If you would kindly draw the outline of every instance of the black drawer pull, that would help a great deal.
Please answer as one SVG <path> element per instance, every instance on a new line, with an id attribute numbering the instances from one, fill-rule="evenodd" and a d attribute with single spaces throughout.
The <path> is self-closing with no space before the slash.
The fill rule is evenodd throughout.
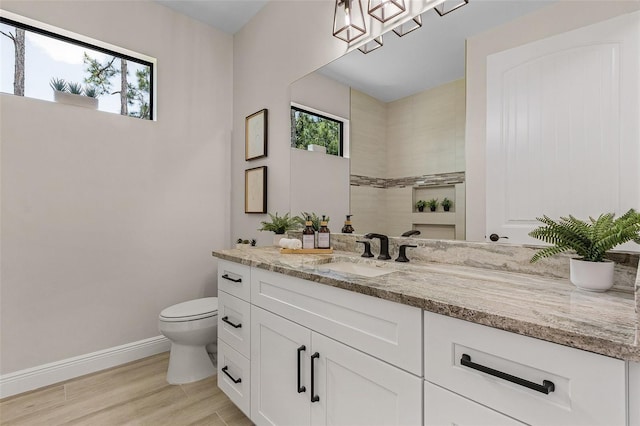
<path id="1" fill-rule="evenodd" d="M 241 278 L 236 279 L 232 278 L 227 274 L 225 274 L 221 276 L 223 278 L 230 281 L 237 283 L 243 282 Z"/>
<path id="2" fill-rule="evenodd" d="M 315 395 L 315 391 L 314 389 L 315 383 L 314 364 L 314 360 L 320 357 L 319 353 L 315 352 L 311 357 L 311 402 L 318 402 L 320 399 L 318 395 Z"/>
<path id="3" fill-rule="evenodd" d="M 545 394 L 555 391 L 555 386 L 553 382 L 547 380 L 543 380 L 543 384 L 541 385 L 516 376 L 475 363 L 471 361 L 471 357 L 467 354 L 463 354 L 460 360 L 461 365 L 480 371 L 485 373 L 508 381 L 528 388 Z"/>
<path id="4" fill-rule="evenodd" d="M 306 392 L 306 388 L 305 386 L 301 386 L 301 359 L 300 357 L 302 352 L 306 350 L 306 346 L 302 344 L 297 350 L 297 392 L 300 393 Z"/>
<path id="5" fill-rule="evenodd" d="M 222 321 L 230 325 L 235 328 L 241 328 L 242 326 L 242 324 L 241 323 L 235 324 L 228 320 L 228 316 L 226 316 L 221 318 Z"/>
<path id="6" fill-rule="evenodd" d="M 227 370 L 228 370 L 228 366 L 226 366 L 221 369 L 223 373 L 224 373 L 236 384 L 243 382 L 241 378 L 236 379 L 230 375 Z"/>

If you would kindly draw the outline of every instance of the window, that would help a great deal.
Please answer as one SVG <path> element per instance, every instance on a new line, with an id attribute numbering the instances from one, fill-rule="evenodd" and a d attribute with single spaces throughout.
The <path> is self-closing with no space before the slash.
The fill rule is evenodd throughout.
<path id="1" fill-rule="evenodd" d="M 58 102 L 71 103 L 108 112 L 144 119 L 152 120 L 154 116 L 154 60 L 113 46 L 2 11 L 0 19 L 0 92 Z"/>
<path id="2" fill-rule="evenodd" d="M 291 147 L 307 150 L 309 145 L 318 145 L 326 147 L 327 154 L 339 156 L 348 157 L 348 150 L 345 135 L 348 135 L 348 120 L 298 105 L 291 105 Z"/>

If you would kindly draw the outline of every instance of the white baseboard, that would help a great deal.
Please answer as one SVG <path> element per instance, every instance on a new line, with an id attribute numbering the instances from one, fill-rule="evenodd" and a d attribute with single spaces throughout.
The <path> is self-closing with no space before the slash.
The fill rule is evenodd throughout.
<path id="1" fill-rule="evenodd" d="M 130 362 L 170 350 L 171 342 L 163 335 L 151 338 L 71 358 L 18 371 L 0 376 L 0 398 L 3 398 L 53 384 Z"/>

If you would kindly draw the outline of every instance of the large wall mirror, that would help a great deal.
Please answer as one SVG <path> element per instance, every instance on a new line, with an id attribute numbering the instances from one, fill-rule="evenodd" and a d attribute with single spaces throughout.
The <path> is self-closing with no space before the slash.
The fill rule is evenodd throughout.
<path id="1" fill-rule="evenodd" d="M 614 76 L 636 76 L 637 7 L 627 2 L 560 2 L 471 0 L 467 5 L 443 17 L 430 10 L 422 14 L 422 27 L 400 38 L 390 31 L 383 36 L 383 46 L 365 55 L 356 50 L 292 84 L 291 101 L 350 119 L 349 158 L 343 158 L 340 167 L 322 167 L 325 178 L 314 180 L 330 192 L 314 200 L 320 202 L 321 210 L 332 211 L 332 230 L 337 233 L 343 223 L 333 220 L 351 212 L 356 233 L 379 232 L 395 237 L 411 231 L 420 231 L 420 237 L 481 240 L 496 231 L 513 243 L 530 243 L 527 231 L 543 213 L 555 217 L 572 213 L 584 217 L 608 211 L 622 212 L 637 204 L 637 164 L 625 159 L 637 159 L 637 115 L 636 78 Z M 294 182 L 303 182 L 314 158 L 306 154 L 303 159 L 292 153 L 291 210 L 302 198 Z M 448 212 L 439 204 L 434 212 L 418 212 L 416 201 L 448 198 L 453 204 Z M 608 183 L 597 186 L 602 196 L 593 197 L 594 187 L 586 188 L 578 182 L 591 177 L 597 169 Z M 586 160 L 568 168 L 569 159 L 557 155 L 556 147 L 582 153 Z M 598 147 L 608 147 L 607 152 L 624 152 L 622 163 L 615 155 L 603 156 Z M 607 114 L 598 113 L 609 100 L 620 108 L 605 108 Z M 602 62 L 594 52 L 600 52 L 614 61 Z M 310 194 L 321 194 L 306 184 L 303 189 Z M 615 72 L 609 73 L 602 63 L 611 63 Z M 614 200 L 609 194 L 621 194 Z"/>
<path id="2" fill-rule="evenodd" d="M 419 238 L 465 239 L 466 160 L 465 143 L 467 87 L 465 73 L 466 39 L 553 5 L 554 1 L 515 1 L 471 0 L 468 4 L 442 17 L 430 10 L 422 14 L 422 27 L 402 37 L 390 31 L 383 35 L 383 46 L 367 54 L 355 50 L 292 84 L 291 89 L 292 102 L 348 119 L 350 123 L 350 137 L 347 158 L 333 159 L 333 163 L 324 163 L 320 166 L 326 179 L 321 186 L 328 191 L 315 200 L 318 209 L 332 214 L 332 232 L 340 232 L 343 214 L 352 213 L 355 233 L 380 232 L 394 237 L 410 231 L 420 231 Z M 308 173 L 312 164 L 317 164 L 315 153 L 293 152 L 291 158 L 291 209 L 294 214 L 310 203 L 305 194 L 321 194 L 308 185 L 296 185 L 296 182 L 309 182 Z M 433 213 L 427 206 L 421 213 L 416 205 L 418 200 L 438 199 L 439 204 Z M 445 197 L 453 203 L 447 212 L 441 203 Z"/>

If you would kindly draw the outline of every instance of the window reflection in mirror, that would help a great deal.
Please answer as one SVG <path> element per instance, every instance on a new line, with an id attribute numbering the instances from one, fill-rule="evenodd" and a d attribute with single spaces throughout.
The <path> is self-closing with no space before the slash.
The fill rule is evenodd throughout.
<path id="1" fill-rule="evenodd" d="M 327 154 L 339 156 L 344 156 L 344 129 L 346 120 L 323 112 L 299 105 L 291 105 L 291 147 L 306 150 L 312 150 L 316 147 L 324 147 Z"/>

